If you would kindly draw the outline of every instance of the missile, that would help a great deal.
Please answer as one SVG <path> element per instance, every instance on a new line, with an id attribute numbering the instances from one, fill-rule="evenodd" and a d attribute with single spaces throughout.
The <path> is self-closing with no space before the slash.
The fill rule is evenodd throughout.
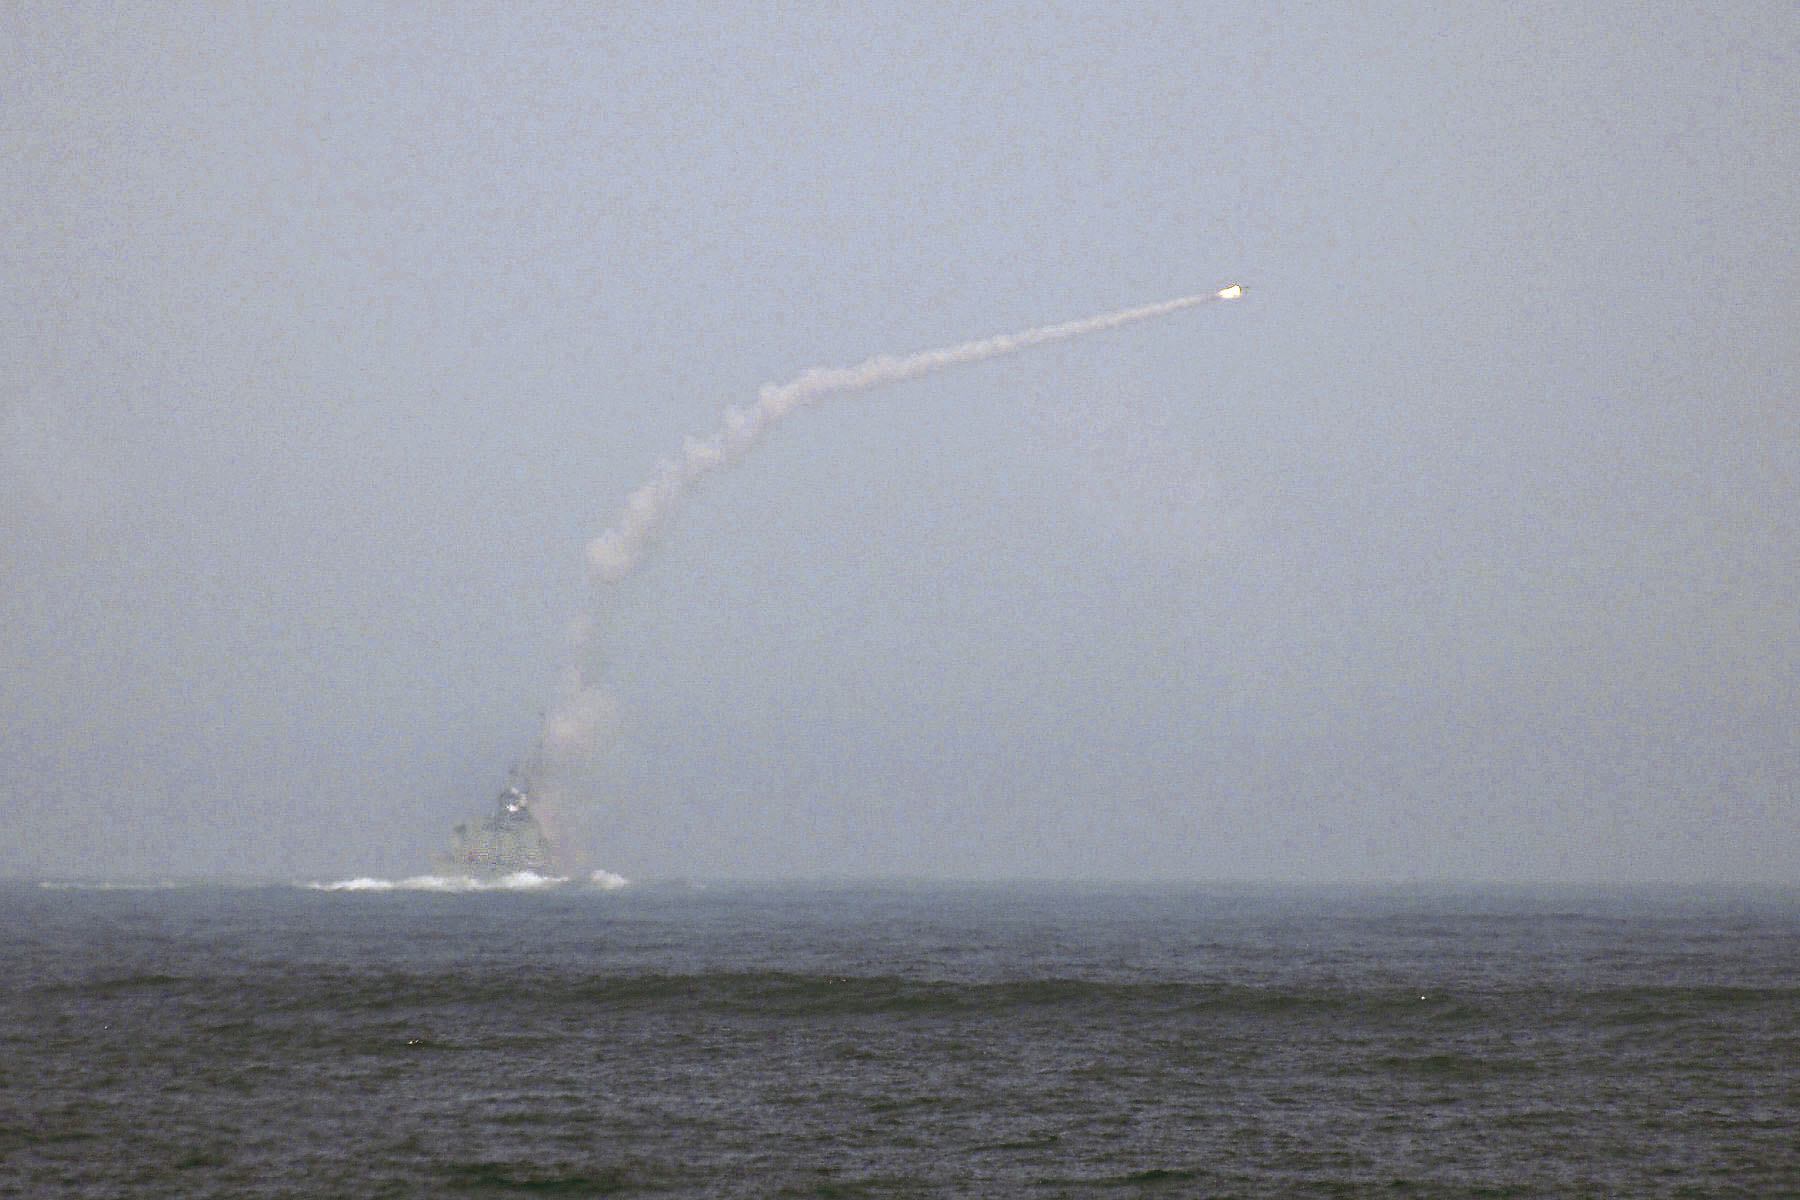
<path id="1" fill-rule="evenodd" d="M 1238 284 L 1233 284 L 1217 292 L 1216 298 L 1222 300 L 1232 300 L 1240 298 L 1245 290 L 1243 286 Z"/>

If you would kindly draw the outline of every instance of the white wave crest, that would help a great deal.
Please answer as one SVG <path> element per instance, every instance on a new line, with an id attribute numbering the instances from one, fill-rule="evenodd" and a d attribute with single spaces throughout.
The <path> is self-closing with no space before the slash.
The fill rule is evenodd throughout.
<path id="1" fill-rule="evenodd" d="M 615 890 L 626 887 L 630 882 L 626 877 L 603 869 L 593 871 L 588 883 L 590 887 L 601 890 Z"/>
<path id="2" fill-rule="evenodd" d="M 367 891 L 371 892 L 410 891 L 457 893 L 491 891 L 530 891 L 556 887 L 568 882 L 567 877 L 540 875 L 527 870 L 496 878 L 484 879 L 452 875 L 423 875 L 397 880 L 363 876 L 344 880 L 313 882 L 305 885 L 311 889 L 325 891 Z"/>

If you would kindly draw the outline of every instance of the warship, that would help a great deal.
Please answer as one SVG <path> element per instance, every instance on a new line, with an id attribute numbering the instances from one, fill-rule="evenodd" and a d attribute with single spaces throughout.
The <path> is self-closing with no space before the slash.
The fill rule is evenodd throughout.
<path id="1" fill-rule="evenodd" d="M 533 796 L 528 777 L 516 769 L 496 801 L 494 815 L 476 825 L 460 824 L 454 827 L 450 851 L 440 862 L 449 873 L 481 878 L 498 878 L 522 872 L 553 875 L 555 867 L 553 848 L 531 810 Z"/>

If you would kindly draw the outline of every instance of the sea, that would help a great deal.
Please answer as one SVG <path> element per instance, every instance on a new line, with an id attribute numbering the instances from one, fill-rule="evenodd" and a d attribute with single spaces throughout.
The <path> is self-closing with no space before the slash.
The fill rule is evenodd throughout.
<path id="1" fill-rule="evenodd" d="M 465 890 L 428 879 L 132 886 L 16 881 L 0 885 L 0 1195 L 11 1197 L 1729 1197 L 1800 1196 L 1800 891 L 1779 890 L 806 882 L 628 884 L 610 877 Z"/>

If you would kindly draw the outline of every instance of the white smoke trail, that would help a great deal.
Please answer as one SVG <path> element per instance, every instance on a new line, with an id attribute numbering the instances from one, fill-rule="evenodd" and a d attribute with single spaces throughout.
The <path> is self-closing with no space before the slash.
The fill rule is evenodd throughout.
<path id="1" fill-rule="evenodd" d="M 586 559 L 599 583 L 616 584 L 630 576 L 663 525 L 700 480 L 743 457 L 771 427 L 805 405 L 829 395 L 867 389 L 1156 318 L 1210 302 L 1236 300 L 1244 291 L 1239 284 L 1211 293 L 1197 294 L 1081 319 L 900 356 L 881 355 L 849 368 L 810 368 L 786 384 L 763 384 L 754 405 L 728 407 L 715 431 L 704 439 L 688 437 L 677 457 L 661 459 L 648 479 L 631 493 L 615 523 L 586 546 Z M 588 683 L 578 667 L 566 673 L 540 739 L 541 768 L 553 776 L 556 764 L 574 761 L 607 741 L 616 725 L 617 705 L 609 693 Z M 579 650 L 591 634 L 591 623 L 579 618 L 570 625 L 571 648 Z"/>
<path id="2" fill-rule="evenodd" d="M 1235 284 L 1218 292 L 1194 295 L 1102 315 L 973 341 L 901 357 L 882 355 L 848 368 L 811 368 L 786 384 L 763 384 L 754 405 L 727 408 L 716 431 L 706 439 L 687 438 L 678 457 L 661 459 L 649 479 L 628 496 L 625 508 L 613 525 L 587 545 L 585 557 L 601 583 L 619 583 L 633 572 L 662 525 L 699 480 L 742 457 L 769 428 L 799 408 L 824 396 L 899 382 L 953 366 L 973 363 L 1150 319 L 1209 302 L 1238 298 L 1243 289 Z"/>

